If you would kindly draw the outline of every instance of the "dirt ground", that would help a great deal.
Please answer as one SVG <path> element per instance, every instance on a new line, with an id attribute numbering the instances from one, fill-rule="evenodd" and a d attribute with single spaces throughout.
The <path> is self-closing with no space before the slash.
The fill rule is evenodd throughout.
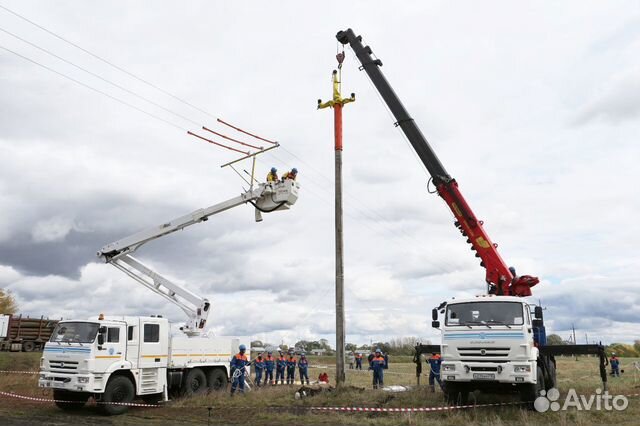
<path id="1" fill-rule="evenodd" d="M 366 371 L 347 371 L 347 388 L 339 392 L 328 392 L 308 398 L 296 399 L 294 395 L 299 386 L 280 386 L 255 389 L 245 395 L 230 396 L 226 392 L 172 401 L 165 405 L 151 408 L 133 407 L 124 415 L 108 417 L 100 415 L 92 402 L 78 412 L 63 412 L 50 402 L 27 401 L 0 395 L 0 425 L 170 425 L 228 425 L 246 423 L 258 425 L 283 424 L 310 425 L 361 424 L 374 425 L 506 425 L 511 424 L 526 425 L 575 424 L 587 426 L 604 424 L 637 425 L 640 414 L 640 397 L 629 397 L 629 407 L 623 411 L 579 411 L 572 409 L 565 411 L 539 413 L 525 409 L 517 404 L 425 413 L 354 413 L 322 412 L 309 409 L 316 406 L 331 407 L 341 406 L 362 407 L 436 407 L 445 405 L 440 390 L 433 394 L 424 386 L 416 386 L 414 365 L 404 358 L 392 363 L 385 377 L 385 385 L 411 385 L 411 390 L 395 394 L 371 389 L 371 374 Z M 572 387 L 578 394 L 591 395 L 601 386 L 596 358 L 581 357 L 577 361 L 572 358 L 559 358 L 558 363 L 558 380 L 563 399 L 567 391 Z M 41 398 L 52 398 L 51 391 L 37 388 L 37 375 L 0 373 L 0 391 Z M 621 359 L 625 371 L 621 378 L 610 378 L 609 385 L 610 394 L 640 394 L 640 372 L 635 370 L 630 359 Z M 0 353 L 0 370 L 37 370 L 40 354 Z M 473 399 L 477 405 L 498 402 L 517 402 L 517 397 L 475 394 Z M 335 377 L 333 366 L 329 365 L 330 359 L 319 359 L 309 373 L 315 378 L 322 371 L 327 371 L 331 378 Z"/>

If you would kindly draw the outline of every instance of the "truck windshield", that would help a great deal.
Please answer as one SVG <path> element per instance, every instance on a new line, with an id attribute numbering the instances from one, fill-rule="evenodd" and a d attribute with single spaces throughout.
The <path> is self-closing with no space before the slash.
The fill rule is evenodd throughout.
<path id="1" fill-rule="evenodd" d="M 62 342 L 93 343 L 96 338 L 99 326 L 97 323 L 79 322 L 65 322 L 58 324 L 51 337 L 49 342 Z"/>
<path id="2" fill-rule="evenodd" d="M 484 325 L 489 327 L 492 325 L 522 325 L 524 318 L 523 307 L 521 303 L 513 302 L 471 302 L 467 303 L 459 303 L 448 305 L 446 316 L 446 326 Z"/>

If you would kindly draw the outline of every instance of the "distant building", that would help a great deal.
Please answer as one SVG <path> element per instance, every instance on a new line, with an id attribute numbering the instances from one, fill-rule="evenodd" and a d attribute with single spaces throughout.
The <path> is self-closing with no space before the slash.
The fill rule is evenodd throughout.
<path id="1" fill-rule="evenodd" d="M 325 349 L 312 349 L 310 352 L 312 355 L 321 356 L 325 355 L 326 351 Z"/>

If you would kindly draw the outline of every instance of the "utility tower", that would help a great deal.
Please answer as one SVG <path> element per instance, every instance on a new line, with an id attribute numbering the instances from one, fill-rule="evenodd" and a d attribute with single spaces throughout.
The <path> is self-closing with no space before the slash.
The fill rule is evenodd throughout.
<path id="1" fill-rule="evenodd" d="M 342 63 L 345 57 L 344 50 L 336 55 L 338 63 L 338 70 L 333 70 L 332 76 L 333 92 L 333 99 L 323 103 L 319 98 L 318 103 L 318 110 L 329 107 L 334 109 L 335 161 L 335 238 L 336 272 L 336 378 L 337 387 L 345 383 L 345 326 L 344 303 L 344 287 L 343 224 L 342 193 L 342 109 L 345 104 L 355 101 L 355 96 L 353 92 L 350 98 L 341 98 L 341 71 Z"/>

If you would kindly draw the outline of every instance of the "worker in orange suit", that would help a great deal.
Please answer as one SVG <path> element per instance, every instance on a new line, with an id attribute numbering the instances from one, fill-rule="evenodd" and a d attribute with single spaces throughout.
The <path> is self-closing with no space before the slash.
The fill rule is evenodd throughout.
<path id="1" fill-rule="evenodd" d="M 282 181 L 289 180 L 296 180 L 297 175 L 298 171 L 297 168 L 292 168 L 290 172 L 286 172 L 282 177 Z"/>

